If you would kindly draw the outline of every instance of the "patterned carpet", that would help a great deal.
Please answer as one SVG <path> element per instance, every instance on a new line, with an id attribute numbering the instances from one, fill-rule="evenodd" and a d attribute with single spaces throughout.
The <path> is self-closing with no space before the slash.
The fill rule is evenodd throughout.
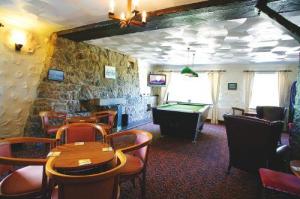
<path id="1" fill-rule="evenodd" d="M 253 199 L 260 198 L 260 186 L 258 177 L 239 170 L 234 168 L 231 171 L 230 175 L 226 175 L 226 171 L 228 163 L 228 153 L 227 140 L 224 126 L 220 125 L 205 124 L 202 135 L 198 138 L 198 142 L 194 145 L 189 139 L 173 138 L 169 137 L 159 138 L 159 126 L 148 124 L 138 128 L 151 132 L 155 135 L 155 139 L 152 144 L 148 162 L 147 173 L 146 197 L 149 199 L 199 199 L 203 198 L 208 199 Z M 140 190 L 138 185 L 135 190 L 129 181 L 121 185 L 121 199 L 127 199 L 140 198 Z M 278 194 L 271 197 L 274 198 L 288 198 Z M 286 142 L 286 135 L 283 141 Z"/>

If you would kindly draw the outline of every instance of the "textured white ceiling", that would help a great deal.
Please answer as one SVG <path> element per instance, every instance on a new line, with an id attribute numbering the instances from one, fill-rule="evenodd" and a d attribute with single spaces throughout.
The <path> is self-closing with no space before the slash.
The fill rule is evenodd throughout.
<path id="1" fill-rule="evenodd" d="M 239 63 L 287 62 L 298 62 L 300 49 L 299 43 L 290 36 L 286 30 L 277 26 L 270 20 L 262 16 L 253 18 L 233 20 L 220 22 L 202 23 L 198 25 L 173 28 L 138 33 L 93 40 L 89 41 L 89 43 L 122 52 L 147 61 L 153 64 L 168 64 L 172 65 L 187 64 L 192 64 L 192 54 L 195 53 L 194 64 L 216 64 Z M 290 16 L 295 22 L 300 22 L 300 16 Z M 191 51 L 188 61 L 187 47 L 190 47 Z"/>
<path id="2" fill-rule="evenodd" d="M 108 20 L 107 16 L 109 8 L 109 0 L 0 0 L 0 8 L 11 11 L 15 13 L 19 13 L 23 17 L 34 17 L 38 20 L 45 21 L 56 24 L 61 29 L 65 29 L 102 21 Z M 157 1 L 149 0 L 139 0 L 139 10 L 151 11 L 170 7 L 175 6 L 197 2 L 202 0 L 161 0 Z M 125 8 L 127 0 L 115 0 L 116 4 L 116 12 Z M 10 15 L 6 11 L 5 15 Z"/>

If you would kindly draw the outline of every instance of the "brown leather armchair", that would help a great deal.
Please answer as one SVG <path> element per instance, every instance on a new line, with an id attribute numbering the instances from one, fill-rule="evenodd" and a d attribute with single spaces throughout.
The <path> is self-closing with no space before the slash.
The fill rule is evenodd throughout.
<path id="1" fill-rule="evenodd" d="M 285 121 L 286 114 L 287 110 L 288 109 L 284 107 L 268 106 L 257 106 L 256 108 L 257 116 L 258 118 L 267 120 L 272 121 Z"/>
<path id="2" fill-rule="evenodd" d="M 231 167 L 233 167 L 250 172 L 257 172 L 259 168 L 263 167 L 267 168 L 275 166 L 278 159 L 277 156 L 277 144 L 279 140 L 283 123 L 282 121 L 278 121 L 272 122 L 251 117 L 243 116 L 224 115 L 224 120 L 226 128 L 227 137 L 229 150 L 229 159 L 228 174 Z M 281 150 L 284 150 L 285 147 L 281 146 Z"/>

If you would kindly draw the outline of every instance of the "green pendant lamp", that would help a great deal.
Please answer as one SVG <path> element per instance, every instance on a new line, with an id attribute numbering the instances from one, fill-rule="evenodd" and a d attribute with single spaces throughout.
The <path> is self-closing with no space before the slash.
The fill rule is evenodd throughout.
<path id="1" fill-rule="evenodd" d="M 198 77 L 198 74 L 195 72 L 190 68 L 186 66 L 187 67 L 185 67 L 181 70 L 181 74 L 191 77 Z"/>
<path id="2" fill-rule="evenodd" d="M 188 66 L 184 67 L 181 71 L 181 75 L 182 74 L 189 77 L 198 77 L 198 74 L 190 68 Z M 189 54 L 190 48 L 188 48 L 188 62 L 189 60 Z M 193 54 L 193 65 L 194 63 L 194 58 L 195 54 Z"/>

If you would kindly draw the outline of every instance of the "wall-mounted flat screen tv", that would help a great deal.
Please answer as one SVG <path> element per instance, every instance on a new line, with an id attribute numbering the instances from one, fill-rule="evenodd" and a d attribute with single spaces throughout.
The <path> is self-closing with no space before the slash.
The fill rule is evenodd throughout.
<path id="1" fill-rule="evenodd" d="M 148 86 L 165 86 L 166 84 L 166 75 L 164 74 L 149 74 L 148 77 Z"/>
<path id="2" fill-rule="evenodd" d="M 64 72 L 60 70 L 50 69 L 49 68 L 48 75 L 48 80 L 59 81 L 64 81 Z"/>

